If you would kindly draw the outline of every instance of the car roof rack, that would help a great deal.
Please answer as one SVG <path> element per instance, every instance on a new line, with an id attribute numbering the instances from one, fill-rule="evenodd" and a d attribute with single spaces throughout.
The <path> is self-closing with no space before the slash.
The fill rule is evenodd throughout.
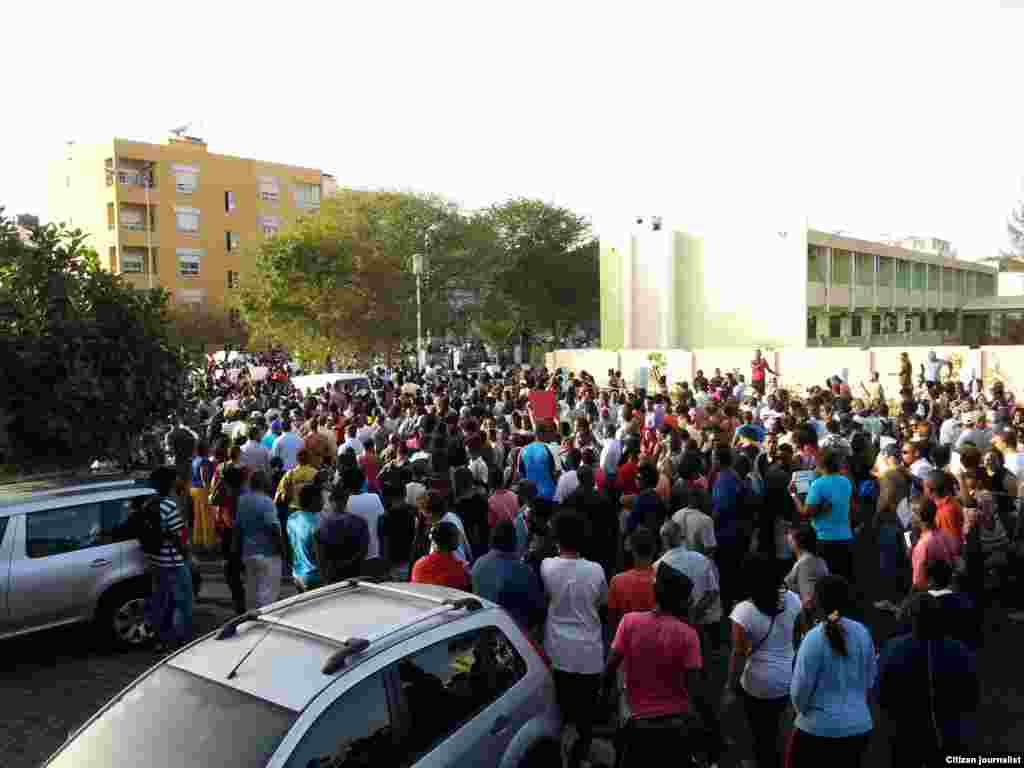
<path id="1" fill-rule="evenodd" d="M 428 595 L 415 591 L 357 579 L 350 579 L 330 586 L 305 593 L 270 611 L 259 609 L 243 613 L 227 622 L 216 636 L 216 640 L 223 640 L 237 635 L 238 627 L 246 623 L 265 624 L 267 632 L 239 661 L 226 678 L 231 679 L 274 627 L 294 634 L 323 642 L 337 647 L 321 668 L 324 675 L 333 675 L 343 669 L 349 657 L 365 652 L 373 644 L 401 632 L 418 623 L 455 610 L 477 611 L 484 607 L 479 599 L 472 596 L 454 599 Z M 388 631 L 365 638 L 356 637 L 341 639 L 313 631 L 284 620 L 284 612 L 293 607 L 326 597 L 344 589 L 365 588 L 383 593 L 396 594 L 420 599 L 438 606 Z M 280 617 L 273 615 L 280 612 Z"/>

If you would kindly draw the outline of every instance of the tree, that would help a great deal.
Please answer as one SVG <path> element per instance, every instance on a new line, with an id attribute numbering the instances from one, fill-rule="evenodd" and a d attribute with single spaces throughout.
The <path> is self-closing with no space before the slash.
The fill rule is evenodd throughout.
<path id="1" fill-rule="evenodd" d="M 243 349 L 247 347 L 248 331 L 239 320 L 233 320 L 229 309 L 221 307 L 202 306 L 198 307 L 180 304 L 171 307 L 168 311 L 168 337 L 170 342 L 184 350 L 193 362 L 201 362 L 210 346 L 227 351 Z"/>
<path id="2" fill-rule="evenodd" d="M 1010 271 L 1013 266 L 1019 266 L 1024 257 L 1024 201 L 1021 201 L 1016 209 L 1012 210 L 1007 221 L 1007 233 L 1011 248 L 1007 251 L 1001 251 L 999 256 L 984 258 L 980 260 L 998 267 L 999 272 Z"/>
<path id="3" fill-rule="evenodd" d="M 589 320 L 599 309 L 598 245 L 592 237 L 588 220 L 567 209 L 538 200 L 519 198 L 488 208 L 483 215 L 495 238 L 498 262 L 494 270 L 495 287 L 529 328 L 550 334 L 553 346 L 566 333 L 583 320 Z"/>
<path id="4" fill-rule="evenodd" d="M 56 225 L 32 228 L 29 242 L 23 243 L 0 207 L 0 350 L 5 364 L 0 389 L 0 403 L 10 444 L 9 460 L 24 466 L 75 466 L 96 458 L 126 458 L 134 440 L 156 420 L 175 410 L 182 401 L 186 362 L 184 357 L 167 338 L 167 294 L 162 291 L 135 291 L 118 276 L 101 269 L 96 252 L 86 247 L 86 234 Z"/>
<path id="5" fill-rule="evenodd" d="M 410 267 L 414 253 L 426 253 L 429 257 L 423 281 L 424 329 L 444 330 L 453 322 L 449 291 L 473 285 L 480 270 L 469 256 L 476 243 L 486 243 L 487 230 L 461 214 L 455 206 L 439 197 L 400 192 L 343 190 L 324 201 L 319 212 L 259 246 L 254 277 L 244 280 L 237 305 L 254 341 L 282 344 L 305 359 L 322 360 L 333 353 L 360 358 L 394 354 L 405 340 L 416 336 L 415 278 Z"/>

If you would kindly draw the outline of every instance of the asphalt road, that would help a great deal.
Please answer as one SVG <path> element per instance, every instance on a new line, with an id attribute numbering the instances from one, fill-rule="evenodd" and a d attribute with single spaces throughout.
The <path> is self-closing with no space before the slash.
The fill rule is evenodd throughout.
<path id="1" fill-rule="evenodd" d="M 150 650 L 118 653 L 97 646 L 87 626 L 57 630 L 0 642 L 0 764 L 4 768 L 36 768 L 61 744 L 67 734 L 158 659 Z M 978 661 L 983 695 L 979 718 L 983 752 L 1024 754 L 1024 664 L 1019 663 L 1016 652 L 1024 646 L 1024 625 L 997 619 L 1002 613 L 997 607 L 990 613 L 985 646 Z M 227 620 L 232 614 L 229 593 L 216 568 L 204 568 L 204 592 L 195 608 L 196 632 L 205 634 Z M 723 768 L 751 758 L 746 724 L 738 710 L 726 719 L 726 733 L 737 742 L 721 762 Z M 876 716 L 877 727 L 866 765 L 876 768 L 888 768 L 889 760 L 884 720 Z M 879 643 L 892 632 L 894 620 L 868 606 L 864 615 Z M 710 665 L 712 690 L 720 692 L 725 673 L 724 657 Z M 858 561 L 860 575 L 873 573 L 871 552 L 862 547 Z M 595 747 L 595 755 L 608 755 L 607 744 Z M 871 579 L 867 577 L 865 587 L 871 595 Z M 282 596 L 292 594 L 289 587 Z"/>

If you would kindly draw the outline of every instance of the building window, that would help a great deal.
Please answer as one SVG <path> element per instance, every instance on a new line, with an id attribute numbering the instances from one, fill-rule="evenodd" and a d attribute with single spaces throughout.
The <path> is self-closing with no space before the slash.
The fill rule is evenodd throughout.
<path id="1" fill-rule="evenodd" d="M 882 332 L 882 320 L 880 315 L 873 315 L 871 319 L 871 335 L 880 335 Z"/>
<path id="2" fill-rule="evenodd" d="M 891 257 L 878 256 L 878 283 L 879 287 L 890 287 L 893 282 L 893 276 L 895 261 Z"/>
<path id="3" fill-rule="evenodd" d="M 809 282 L 827 283 L 828 271 L 828 253 L 826 249 L 822 247 L 814 245 L 808 245 L 808 278 Z"/>
<path id="4" fill-rule="evenodd" d="M 224 194 L 225 212 L 230 213 L 235 210 L 236 207 L 235 192 L 228 190 Z"/>
<path id="5" fill-rule="evenodd" d="M 260 218 L 260 223 L 261 229 L 265 237 L 273 237 L 277 235 L 280 229 L 280 218 L 275 216 L 265 216 Z"/>
<path id="6" fill-rule="evenodd" d="M 261 200 L 276 202 L 280 199 L 280 193 L 279 182 L 277 178 L 272 176 L 264 176 L 259 178 L 258 184 L 259 190 L 259 196 Z"/>
<path id="7" fill-rule="evenodd" d="M 200 213 L 199 209 L 183 207 L 175 207 L 177 231 L 181 232 L 198 233 L 200 220 Z"/>
<path id="8" fill-rule="evenodd" d="M 145 251 L 138 249 L 127 249 L 122 249 L 120 271 L 127 274 L 140 274 L 145 272 Z"/>
<path id="9" fill-rule="evenodd" d="M 920 331 L 924 332 L 928 330 L 928 322 L 929 316 L 927 312 L 923 312 L 920 318 Z"/>
<path id="10" fill-rule="evenodd" d="M 174 164 L 172 167 L 172 172 L 175 178 L 175 185 L 176 191 L 180 193 L 191 194 L 197 190 L 199 179 L 199 169 L 195 166 L 179 164 Z"/>
<path id="11" fill-rule="evenodd" d="M 837 338 L 841 336 L 842 318 L 838 316 L 831 316 L 829 319 L 829 335 L 833 338 Z"/>
<path id="12" fill-rule="evenodd" d="M 130 230 L 145 231 L 144 210 L 136 207 L 122 206 L 120 210 L 120 221 L 123 228 Z"/>
<path id="13" fill-rule="evenodd" d="M 943 292 L 952 294 L 951 293 L 955 292 L 955 286 L 958 282 L 955 277 L 955 273 L 953 269 L 949 268 L 942 268 Z"/>
<path id="14" fill-rule="evenodd" d="M 107 218 L 108 230 L 112 231 L 115 227 L 115 220 L 114 203 L 107 203 Z"/>
<path id="15" fill-rule="evenodd" d="M 851 336 L 856 337 L 862 336 L 863 332 L 863 318 L 859 315 L 853 315 L 851 319 Z"/>
<path id="16" fill-rule="evenodd" d="M 239 326 L 241 322 L 240 317 L 240 311 L 234 307 L 229 310 L 229 322 L 231 326 L 235 327 Z"/>
<path id="17" fill-rule="evenodd" d="M 179 275 L 183 277 L 199 276 L 201 260 L 203 253 L 202 249 L 192 249 L 180 248 L 176 250 L 178 261 Z"/>
<path id="18" fill-rule="evenodd" d="M 913 329 L 913 315 L 907 314 L 904 320 L 904 333 L 912 333 Z"/>
<path id="19" fill-rule="evenodd" d="M 226 231 L 225 236 L 226 251 L 230 252 L 237 251 L 240 247 L 240 235 L 238 232 Z"/>
<path id="20" fill-rule="evenodd" d="M 230 289 L 234 289 L 239 287 L 239 276 L 238 272 L 229 270 L 227 273 L 227 287 Z"/>
<path id="21" fill-rule="evenodd" d="M 817 317 L 814 315 L 809 315 L 807 322 L 807 339 L 817 339 Z"/>
<path id="22" fill-rule="evenodd" d="M 300 183 L 296 183 L 294 187 L 295 201 L 297 206 L 303 208 L 314 208 L 319 206 L 321 190 L 319 184 Z"/>
<path id="23" fill-rule="evenodd" d="M 894 333 L 898 331 L 898 316 L 894 313 L 888 313 L 886 316 L 886 333 Z"/>
<path id="24" fill-rule="evenodd" d="M 927 290 L 931 292 L 939 292 L 941 279 L 941 270 L 939 266 L 932 265 L 927 266 L 928 271 L 927 284 Z"/>
<path id="25" fill-rule="evenodd" d="M 850 252 L 836 249 L 832 253 L 832 262 L 831 283 L 834 285 L 849 285 L 851 276 L 851 267 L 852 261 Z"/>
<path id="26" fill-rule="evenodd" d="M 912 290 L 917 291 L 924 291 L 926 288 L 926 269 L 927 265 L 916 263 L 907 265 L 912 267 Z"/>
<path id="27" fill-rule="evenodd" d="M 870 287 L 874 285 L 874 263 L 875 257 L 871 254 L 858 253 L 856 256 L 856 284 L 863 287 Z"/>
<path id="28" fill-rule="evenodd" d="M 909 262 L 898 260 L 894 260 L 894 284 L 896 289 L 901 290 L 910 290 L 910 282 L 911 270 L 913 265 Z"/>

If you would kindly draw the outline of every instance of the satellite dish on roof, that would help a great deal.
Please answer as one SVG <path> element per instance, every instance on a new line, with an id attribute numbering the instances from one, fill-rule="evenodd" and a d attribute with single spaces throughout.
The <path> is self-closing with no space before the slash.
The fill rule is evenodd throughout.
<path id="1" fill-rule="evenodd" d="M 170 130 L 170 133 L 176 136 L 180 137 L 184 135 L 189 129 L 191 127 L 191 123 L 187 123 L 179 127 Z"/>

